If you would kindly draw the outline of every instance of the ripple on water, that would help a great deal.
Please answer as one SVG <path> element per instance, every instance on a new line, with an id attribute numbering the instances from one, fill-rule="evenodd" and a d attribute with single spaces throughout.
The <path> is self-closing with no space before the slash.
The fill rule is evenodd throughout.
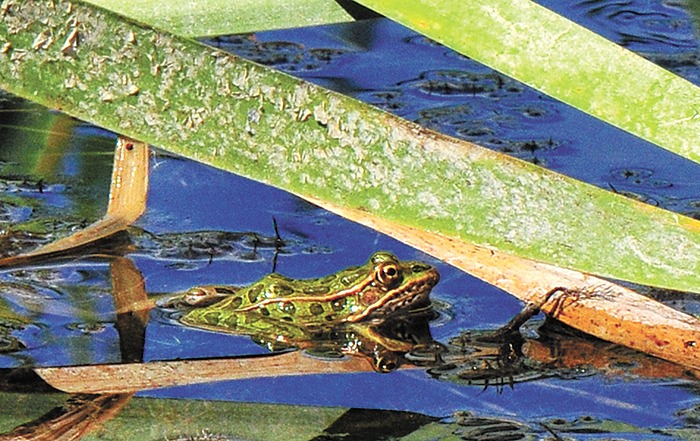
<path id="1" fill-rule="evenodd" d="M 85 268 L 76 268 L 67 266 L 63 267 L 60 266 L 56 267 L 42 267 L 27 269 L 20 269 L 9 271 L 7 274 L 11 281 L 34 285 L 42 285 L 55 286 L 77 284 L 87 282 L 91 280 L 104 280 L 104 275 L 102 271 Z"/>
<path id="2" fill-rule="evenodd" d="M 578 9 L 584 14 L 586 19 L 591 21 L 596 25 L 597 31 L 604 33 L 610 38 L 622 45 L 636 51 L 671 51 L 692 49 L 697 47 L 694 25 L 687 11 L 672 2 L 651 2 L 644 0 L 628 0 L 624 1 L 610 0 L 578 0 L 572 9 Z"/>
<path id="3" fill-rule="evenodd" d="M 114 326 L 114 324 L 110 322 L 73 322 L 66 325 L 66 329 L 73 331 L 78 331 L 82 333 L 82 334 L 91 335 L 103 333 L 108 327 Z"/>
<path id="4" fill-rule="evenodd" d="M 395 114 L 401 116 L 405 115 L 409 111 L 413 110 L 413 104 L 409 102 L 409 98 L 406 98 L 404 92 L 399 89 L 392 90 L 388 89 L 386 90 L 373 90 L 360 92 L 355 94 L 355 97 L 367 103 L 371 104 L 384 110 Z"/>
<path id="5" fill-rule="evenodd" d="M 415 89 L 427 94 L 443 96 L 461 95 L 470 96 L 481 95 L 496 98 L 519 95 L 525 91 L 525 86 L 507 77 L 492 71 L 482 72 L 467 70 L 448 69 L 422 72 L 417 79 L 402 83 L 401 86 Z"/>
<path id="6" fill-rule="evenodd" d="M 617 183 L 647 189 L 653 189 L 668 188 L 673 186 L 673 183 L 665 179 L 655 177 L 655 171 L 647 168 L 624 167 L 611 170 L 610 174 L 613 180 Z"/>
<path id="7" fill-rule="evenodd" d="M 555 124 L 563 119 L 555 104 L 543 101 L 524 102 L 520 100 L 517 105 L 509 106 L 505 103 L 499 102 L 497 111 L 493 104 L 486 103 L 480 106 L 476 103 L 425 109 L 420 112 L 416 122 L 421 125 L 477 144 L 503 153 L 540 164 L 545 160 L 540 154 L 550 152 L 570 143 L 564 139 L 547 136 L 542 138 L 546 124 Z M 512 135 L 515 126 L 525 136 L 517 137 Z"/>

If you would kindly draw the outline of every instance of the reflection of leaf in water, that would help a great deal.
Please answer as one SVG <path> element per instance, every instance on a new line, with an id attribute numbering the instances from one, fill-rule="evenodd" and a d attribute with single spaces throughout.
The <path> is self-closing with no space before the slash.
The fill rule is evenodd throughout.
<path id="1" fill-rule="evenodd" d="M 99 241 L 121 232 L 138 219 L 145 209 L 148 184 L 148 164 L 149 150 L 146 144 L 122 137 L 117 140 L 107 213 L 99 220 L 91 224 L 81 231 L 76 232 L 67 237 L 60 238 L 38 248 L 15 256 L 0 259 L 0 265 L 7 266 L 14 266 L 47 259 L 73 254 Z"/>
<path id="2" fill-rule="evenodd" d="M 0 392 L 0 406 L 3 410 L 0 414 L 0 433 L 5 433 L 11 430 L 15 427 L 28 421 L 38 418 L 52 409 L 65 403 L 66 398 L 66 394 L 44 394 L 32 393 L 28 394 Z"/>
<path id="3" fill-rule="evenodd" d="M 516 384 L 552 377 L 569 380 L 573 380 L 594 375 L 602 375 L 628 378 L 668 379 L 672 378 L 696 380 L 698 373 L 620 345 L 614 345 L 590 336 L 553 320 L 548 320 L 534 331 L 535 323 L 531 324 L 534 337 L 527 337 L 517 334 L 504 338 L 494 338 L 494 330 L 467 330 L 450 340 L 442 357 L 443 364 L 427 365 L 429 374 L 436 379 L 462 384 L 491 387 L 501 391 L 504 387 L 517 388 Z"/>
<path id="4" fill-rule="evenodd" d="M 48 243 L 57 238 L 65 236 L 74 230 L 85 226 L 85 219 L 75 215 L 64 208 L 58 216 L 55 212 L 56 208 L 47 206 L 45 201 L 32 196 L 17 194 L 0 194 L 0 255 L 5 256 L 15 255 Z M 7 185 L 8 181 L 0 179 L 0 192 L 3 185 Z M 33 191 L 38 193 L 38 189 Z"/>
<path id="5" fill-rule="evenodd" d="M 7 303 L 4 299 L 0 298 L 0 353 L 4 353 L 13 352 L 22 349 L 24 346 L 21 341 L 12 335 L 12 332 L 24 329 L 28 325 L 32 323 L 28 318 L 16 313 Z"/>
<path id="6" fill-rule="evenodd" d="M 31 320 L 21 315 L 16 313 L 7 303 L 4 299 L 0 298 L 0 326 L 5 327 L 20 327 L 31 323 Z"/>
<path id="7" fill-rule="evenodd" d="M 306 440 L 313 438 L 344 413 L 347 409 L 337 408 L 235 403 L 195 400 L 185 400 L 134 398 L 111 420 L 106 422 L 93 433 L 82 439 L 118 440 L 164 439 L 173 440 L 211 439 L 227 439 Z M 63 394 L 18 394 L 0 393 L 0 434 L 6 434 L 17 426 L 38 420 L 43 415 L 56 414 L 72 405 Z M 78 420 L 71 424 L 76 425 L 86 422 Z M 9 439 L 0 435 L 1 440 Z M 57 439 L 47 437 L 41 439 Z"/>
<path id="8" fill-rule="evenodd" d="M 18 425 L 0 436 L 0 441 L 20 439 L 25 440 L 74 440 L 83 439 L 84 436 L 115 416 L 130 400 L 131 394 L 78 395 L 69 396 L 67 401 L 51 409 L 44 414 L 31 420 Z"/>

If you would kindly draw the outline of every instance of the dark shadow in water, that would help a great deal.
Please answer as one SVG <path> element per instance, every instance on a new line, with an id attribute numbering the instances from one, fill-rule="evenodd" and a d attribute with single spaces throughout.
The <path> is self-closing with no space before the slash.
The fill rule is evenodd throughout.
<path id="1" fill-rule="evenodd" d="M 360 20 L 376 18 L 382 17 L 382 15 L 353 1 L 349 0 L 336 0 L 336 4 L 337 3 L 356 20 Z"/>
<path id="2" fill-rule="evenodd" d="M 358 409 L 350 409 L 324 430 L 323 434 L 312 439 L 312 441 L 329 441 L 341 439 L 345 441 L 396 439 L 407 435 L 430 423 L 441 420 L 435 417 L 409 412 L 382 410 Z"/>

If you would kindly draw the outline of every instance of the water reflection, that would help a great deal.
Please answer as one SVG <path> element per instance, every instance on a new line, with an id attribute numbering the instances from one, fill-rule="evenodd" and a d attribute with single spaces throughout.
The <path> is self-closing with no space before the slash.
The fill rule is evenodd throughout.
<path id="1" fill-rule="evenodd" d="M 120 344 L 121 364 L 59 368 L 3 369 L 1 385 L 5 391 L 26 392 L 42 394 L 54 388 L 73 391 L 65 403 L 32 421 L 24 422 L 3 435 L 3 439 L 77 439 L 99 428 L 112 418 L 117 418 L 137 390 L 144 388 L 159 388 L 171 385 L 256 377 L 360 371 L 377 368 L 378 360 L 393 369 L 424 369 L 436 380 L 499 388 L 551 376 L 574 379 L 599 373 L 638 378 L 696 378 L 696 373 L 657 359 L 576 333 L 559 325 L 547 324 L 537 329 L 537 334 L 531 337 L 515 333 L 504 334 L 498 331 L 465 331 L 444 345 L 434 341 L 430 334 L 429 321 L 436 316 L 427 313 L 405 314 L 374 324 L 371 344 L 366 346 L 374 358 L 371 367 L 348 358 L 332 359 L 327 354 L 347 345 L 347 336 L 336 331 L 322 332 L 300 345 L 308 354 L 284 352 L 266 357 L 236 357 L 228 359 L 142 363 L 150 308 L 155 306 L 147 295 L 142 274 L 130 259 L 116 256 L 109 259 L 116 324 Z M 533 428 L 525 423 L 500 421 L 493 418 L 478 418 L 462 412 L 454 424 L 470 427 L 478 433 L 497 424 L 506 433 L 529 433 Z M 329 434 L 345 424 L 341 417 L 325 429 Z M 435 418 L 423 418 L 413 430 L 424 430 L 423 425 L 436 423 Z M 346 355 L 366 359 L 369 355 L 363 351 L 341 351 Z M 563 422 L 550 422 L 559 432 L 568 426 Z M 581 421 L 570 425 L 567 430 L 581 426 Z M 365 345 L 366 341 L 359 338 L 354 344 Z M 595 426 L 591 419 L 587 426 Z M 555 430 L 546 425 L 546 431 Z"/>

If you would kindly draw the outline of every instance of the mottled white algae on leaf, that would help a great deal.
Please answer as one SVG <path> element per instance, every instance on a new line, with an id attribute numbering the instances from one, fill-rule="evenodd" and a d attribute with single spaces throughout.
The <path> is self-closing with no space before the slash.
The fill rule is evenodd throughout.
<path id="1" fill-rule="evenodd" d="M 679 289 L 700 291 L 697 278 L 700 247 L 697 223 L 621 197 L 485 149 L 424 130 L 418 126 L 351 99 L 190 40 L 155 31 L 78 2 L 29 0 L 12 4 L 0 22 L 0 40 L 8 47 L 0 55 L 0 84 L 9 91 L 134 138 L 310 198 L 367 211 L 399 223 L 532 258 L 606 276 Z M 69 49 L 62 49 L 65 41 L 74 41 Z"/>

